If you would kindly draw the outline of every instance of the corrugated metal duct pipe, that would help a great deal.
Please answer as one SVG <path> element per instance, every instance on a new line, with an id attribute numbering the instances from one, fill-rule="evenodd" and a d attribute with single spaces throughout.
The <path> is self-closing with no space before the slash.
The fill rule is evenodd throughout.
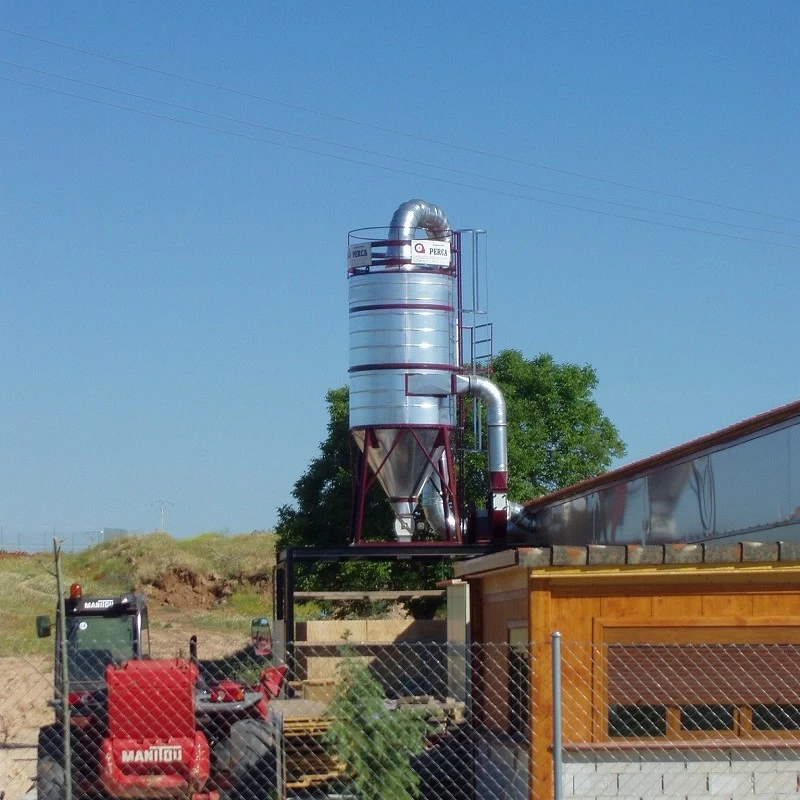
<path id="1" fill-rule="evenodd" d="M 435 205 L 419 199 L 407 201 L 400 205 L 393 215 L 389 229 L 389 240 L 410 240 L 414 238 L 415 231 L 420 228 L 425 230 L 428 239 L 449 241 L 451 234 L 451 228 L 446 216 L 442 210 Z M 410 244 L 401 246 L 390 246 L 387 250 L 387 256 L 395 258 L 408 258 L 410 254 Z"/>
<path id="2" fill-rule="evenodd" d="M 507 420 L 505 399 L 499 387 L 487 379 L 474 375 L 453 375 L 453 393 L 458 395 L 469 394 L 485 402 L 487 410 L 487 452 L 491 492 L 491 499 L 489 511 L 491 519 L 491 535 L 493 539 L 505 539 L 510 511 L 519 513 L 520 507 L 515 504 L 510 510 L 507 497 L 508 483 L 507 440 Z M 422 504 L 427 520 L 441 537 L 456 525 L 452 514 L 446 514 L 441 496 L 438 491 L 438 476 L 433 476 L 424 486 Z"/>
<path id="3" fill-rule="evenodd" d="M 440 539 L 456 539 L 456 526 L 455 515 L 449 510 L 445 514 L 444 502 L 441 492 L 441 481 L 437 473 L 433 472 L 423 488 L 420 500 L 421 508 L 428 523 Z"/>
<path id="4" fill-rule="evenodd" d="M 508 485 L 507 442 L 507 420 L 505 399 L 499 387 L 487 379 L 476 375 L 453 375 L 454 394 L 460 395 L 467 394 L 477 397 L 486 403 L 487 413 L 487 433 L 488 467 L 490 475 L 490 485 L 493 492 L 506 493 Z M 507 502 L 504 498 L 502 506 L 505 510 Z"/>

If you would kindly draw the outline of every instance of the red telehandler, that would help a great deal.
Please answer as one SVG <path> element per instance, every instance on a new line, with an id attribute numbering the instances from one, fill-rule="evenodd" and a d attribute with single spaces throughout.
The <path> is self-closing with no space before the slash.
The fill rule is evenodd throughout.
<path id="1" fill-rule="evenodd" d="M 64 621 L 57 617 L 54 704 L 56 721 L 40 729 L 38 742 L 37 783 L 38 800 L 65 800 L 70 782 L 72 798 L 185 798 L 189 800 L 260 800 L 273 796 L 276 784 L 276 736 L 268 714 L 269 701 L 280 694 L 286 675 L 286 667 L 266 666 L 254 687 L 231 680 L 206 678 L 196 655 L 196 638 L 192 640 L 189 659 L 150 659 L 146 601 L 140 593 L 130 593 L 114 597 L 84 597 L 79 584 L 73 584 L 64 602 Z M 37 635 L 49 636 L 52 628 L 48 616 L 37 617 Z M 63 650 L 67 653 L 68 686 L 64 684 Z M 66 766 L 68 756 L 72 770 L 68 781 Z"/>

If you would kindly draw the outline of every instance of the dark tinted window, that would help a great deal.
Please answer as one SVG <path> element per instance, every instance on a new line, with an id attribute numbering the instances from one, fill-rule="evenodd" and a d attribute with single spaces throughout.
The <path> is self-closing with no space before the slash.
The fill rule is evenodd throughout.
<path id="1" fill-rule="evenodd" d="M 665 736 L 667 728 L 666 721 L 666 708 L 662 705 L 611 705 L 609 709 L 609 735 L 613 737 L 652 737 Z"/>
<path id="2" fill-rule="evenodd" d="M 88 616 L 86 617 L 72 617 L 67 620 L 69 667 L 71 677 L 76 680 L 101 680 L 104 676 L 105 667 L 110 663 L 124 660 L 134 656 L 134 616 Z"/>
<path id="3" fill-rule="evenodd" d="M 800 730 L 800 707 L 794 705 L 767 704 L 763 705 L 753 705 L 752 710 L 752 722 L 754 730 Z"/>
<path id="4" fill-rule="evenodd" d="M 680 710 L 681 718 L 681 729 L 687 731 L 713 731 L 734 730 L 734 706 L 718 704 L 682 705 Z"/>
<path id="5" fill-rule="evenodd" d="M 508 675 L 509 709 L 509 733 L 527 737 L 528 725 L 528 704 L 530 692 L 530 686 L 528 673 L 527 648 L 516 647 L 509 650 Z"/>

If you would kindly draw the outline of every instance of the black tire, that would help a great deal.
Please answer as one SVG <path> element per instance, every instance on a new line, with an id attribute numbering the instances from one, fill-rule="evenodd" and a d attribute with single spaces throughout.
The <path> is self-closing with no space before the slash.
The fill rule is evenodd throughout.
<path id="1" fill-rule="evenodd" d="M 64 800 L 66 795 L 65 782 L 64 755 L 64 737 L 62 728 L 58 725 L 49 725 L 40 729 L 38 738 L 37 753 L 37 771 L 36 776 L 37 800 Z"/>
<path id="2" fill-rule="evenodd" d="M 265 721 L 253 719 L 235 721 L 230 728 L 231 790 L 228 794 L 229 800 L 266 800 L 275 796 L 276 784 L 276 738 L 274 728 Z"/>
<path id="3" fill-rule="evenodd" d="M 54 759 L 48 756 L 38 760 L 37 765 L 36 787 L 37 791 L 37 800 L 64 800 L 66 796 L 65 777 L 64 767 Z"/>

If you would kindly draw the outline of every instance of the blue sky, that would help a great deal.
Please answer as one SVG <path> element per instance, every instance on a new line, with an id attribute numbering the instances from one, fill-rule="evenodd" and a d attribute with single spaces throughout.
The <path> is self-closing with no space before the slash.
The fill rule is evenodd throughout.
<path id="1" fill-rule="evenodd" d="M 597 368 L 597 399 L 627 442 L 630 462 L 797 398 L 798 291 L 796 274 L 800 249 L 799 5 L 792 3 L 417 3 L 32 3 L 9 0 L 0 8 L 0 525 L 7 530 L 156 529 L 159 501 L 168 501 L 167 528 L 176 535 L 269 528 L 326 434 L 325 391 L 347 383 L 346 244 L 349 229 L 386 225 L 398 204 L 417 196 L 441 206 L 455 227 L 488 230 L 489 306 L 497 349 L 512 348 Z"/>

